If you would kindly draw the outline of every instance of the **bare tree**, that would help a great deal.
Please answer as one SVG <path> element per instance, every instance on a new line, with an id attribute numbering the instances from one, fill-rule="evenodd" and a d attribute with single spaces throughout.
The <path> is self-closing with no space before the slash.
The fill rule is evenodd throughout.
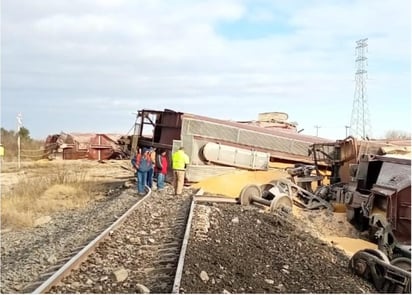
<path id="1" fill-rule="evenodd" d="M 388 130 L 385 135 L 385 139 L 396 139 L 400 140 L 407 139 L 411 139 L 411 134 L 412 133 L 403 131 L 397 130 Z"/>

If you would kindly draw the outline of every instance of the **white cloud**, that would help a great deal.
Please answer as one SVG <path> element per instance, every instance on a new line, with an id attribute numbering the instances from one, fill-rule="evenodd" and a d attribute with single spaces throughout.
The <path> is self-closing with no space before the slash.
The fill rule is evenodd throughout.
<path id="1" fill-rule="evenodd" d="M 347 125 L 353 98 L 355 65 L 354 46 L 357 39 L 369 37 L 370 81 L 368 85 L 370 94 L 390 93 L 392 87 L 396 86 L 399 101 L 409 99 L 410 70 L 401 65 L 410 63 L 410 1 L 328 1 L 294 1 L 290 2 L 278 1 L 159 1 L 108 1 L 39 1 L 7 0 L 2 2 L 2 95 L 5 108 L 9 112 L 24 108 L 25 101 L 35 100 L 27 105 L 69 107 L 71 112 L 76 112 L 76 107 L 89 108 L 99 105 L 99 109 L 119 113 L 140 108 L 170 108 L 195 113 L 242 119 L 256 118 L 256 111 L 291 111 L 298 115 L 292 119 L 304 124 L 314 125 L 320 118 Z M 284 27 L 290 26 L 290 31 L 255 39 L 233 40 L 217 33 L 218 23 L 243 20 L 258 22 L 285 21 Z M 32 132 L 43 136 L 52 131 L 49 124 L 39 121 Z M 371 104 L 371 112 L 376 112 L 375 118 L 383 114 Z M 371 101 L 385 101 L 385 97 L 372 97 Z M 334 114 L 333 106 L 339 106 L 338 115 Z M 377 120 L 380 130 L 387 127 Z"/>

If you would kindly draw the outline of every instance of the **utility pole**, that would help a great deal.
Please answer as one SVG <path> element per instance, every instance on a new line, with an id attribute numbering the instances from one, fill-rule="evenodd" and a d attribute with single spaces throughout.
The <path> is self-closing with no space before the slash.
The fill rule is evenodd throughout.
<path id="1" fill-rule="evenodd" d="M 20 162 L 21 155 L 20 138 L 20 130 L 23 125 L 22 120 L 22 114 L 20 113 L 19 112 L 16 118 L 17 120 L 17 139 L 18 157 L 18 169 L 20 169 L 21 165 L 21 160 Z"/>
<path id="2" fill-rule="evenodd" d="M 316 128 L 316 134 L 317 138 L 318 136 L 319 131 L 318 133 L 319 128 L 321 128 L 321 126 L 317 125 L 315 125 L 314 128 Z"/>
<path id="3" fill-rule="evenodd" d="M 349 129 L 352 127 L 350 126 L 345 125 L 344 128 L 345 126 L 345 137 L 348 137 L 348 129 Z"/>
<path id="4" fill-rule="evenodd" d="M 355 61 L 357 66 L 357 70 L 355 74 L 355 91 L 354 95 L 352 111 L 351 116 L 351 134 L 356 138 L 364 138 L 371 137 L 371 130 L 367 97 L 366 89 L 367 71 L 366 69 L 367 65 L 367 58 L 364 53 L 367 52 L 367 42 L 368 38 L 364 38 L 356 41 L 356 57 Z"/>

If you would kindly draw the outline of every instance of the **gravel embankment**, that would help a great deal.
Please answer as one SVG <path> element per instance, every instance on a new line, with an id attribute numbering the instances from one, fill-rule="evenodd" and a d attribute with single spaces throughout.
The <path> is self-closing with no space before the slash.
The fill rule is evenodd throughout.
<path id="1" fill-rule="evenodd" d="M 278 216 L 266 213 L 254 207 L 241 207 L 240 205 L 214 204 L 210 206 L 200 205 L 196 209 L 204 211 L 201 229 L 196 224 L 197 220 L 193 220 L 194 228 L 188 246 L 180 289 L 180 293 L 338 293 L 370 293 L 377 292 L 368 283 L 350 273 L 348 266 L 349 258 L 339 250 L 318 239 L 311 235 L 309 230 L 305 230 L 305 224 L 292 216 Z"/>

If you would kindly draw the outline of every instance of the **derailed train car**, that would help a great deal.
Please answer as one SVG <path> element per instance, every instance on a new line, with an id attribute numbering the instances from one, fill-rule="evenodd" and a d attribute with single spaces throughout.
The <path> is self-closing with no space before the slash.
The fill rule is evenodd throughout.
<path id="1" fill-rule="evenodd" d="M 411 180 L 410 176 L 411 170 L 411 160 L 393 157 L 364 155 L 355 170 L 356 174 L 352 185 L 356 185 L 356 190 L 345 191 L 345 200 L 348 210 L 348 219 L 357 226 L 363 228 L 368 227 L 370 238 L 378 244 L 378 250 L 372 249 L 361 250 L 354 254 L 350 262 L 350 268 L 358 275 L 372 282 L 379 291 L 386 293 L 411 293 Z"/>
<path id="2" fill-rule="evenodd" d="M 375 226 L 371 220 L 371 216 L 381 215 L 390 223 L 393 232 L 397 240 L 403 243 L 410 244 L 411 238 L 411 159 L 386 156 L 367 155 L 363 155 L 353 174 L 353 179 L 346 188 L 343 201 L 347 206 L 347 216 L 349 221 L 356 224 L 359 228 L 364 229 L 370 226 Z"/>
<path id="3" fill-rule="evenodd" d="M 350 261 L 350 268 L 358 275 L 372 282 L 379 291 L 386 293 L 410 293 L 411 285 L 411 158 L 399 155 L 378 155 L 358 152 L 356 141 L 336 141 L 331 154 L 321 153 L 329 158 L 332 163 L 332 169 L 331 184 L 319 186 L 314 194 L 318 197 L 334 202 L 346 204 L 347 220 L 361 231 L 368 230 L 370 239 L 378 244 L 378 249 L 363 249 L 354 254 Z M 330 147 L 330 144 L 318 144 L 312 147 L 318 153 L 324 145 Z M 342 148 L 346 145 L 353 148 L 346 149 Z M 342 181 L 342 179 L 349 179 L 349 181 Z"/>
<path id="4" fill-rule="evenodd" d="M 185 146 L 185 152 L 189 155 L 190 161 L 186 174 L 188 181 L 195 182 L 210 176 L 218 175 L 238 168 L 252 170 L 267 170 L 269 162 L 296 163 L 310 163 L 311 159 L 307 153 L 309 146 L 319 140 L 328 141 L 317 137 L 300 134 L 292 125 L 284 121 L 288 117 L 284 117 L 279 123 L 279 115 L 275 120 L 270 120 L 270 115 L 266 113 L 256 122 L 239 122 L 223 120 L 165 109 L 164 111 L 143 109 L 137 112 L 134 134 L 129 148 L 132 154 L 139 148 L 148 147 L 153 147 L 166 150 L 170 158 L 171 153 L 181 145 Z"/>
<path id="5" fill-rule="evenodd" d="M 338 140 L 334 143 L 317 143 L 311 146 L 311 152 L 316 166 L 318 160 L 322 159 L 331 165 L 330 183 L 326 185 L 320 184 L 314 193 L 317 196 L 329 201 L 345 204 L 346 208 L 347 219 L 361 231 L 374 227 L 374 220 L 381 219 L 390 224 L 394 234 L 400 242 L 410 244 L 411 216 L 411 161 L 410 157 L 401 153 L 393 154 L 384 154 L 387 147 L 376 145 L 368 150 L 365 150 L 360 142 L 351 137 L 342 140 Z M 366 144 L 371 147 L 371 143 Z"/>

